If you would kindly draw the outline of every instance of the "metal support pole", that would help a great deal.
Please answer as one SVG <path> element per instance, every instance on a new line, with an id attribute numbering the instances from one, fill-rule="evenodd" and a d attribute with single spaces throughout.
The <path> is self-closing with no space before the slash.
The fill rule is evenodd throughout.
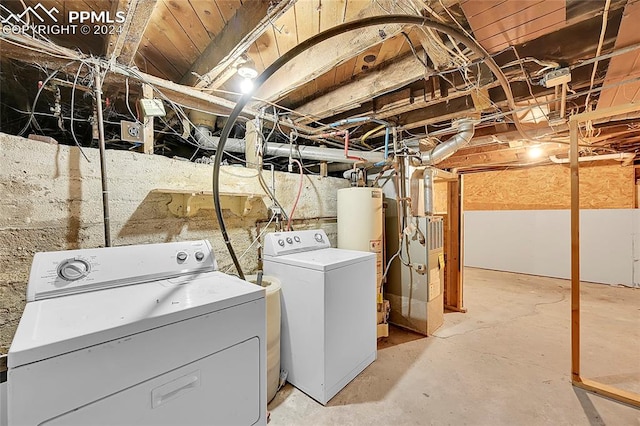
<path id="1" fill-rule="evenodd" d="M 96 106 L 97 113 L 98 135 L 99 152 L 101 175 L 102 190 L 103 210 L 103 217 L 105 244 L 105 247 L 110 247 L 111 245 L 110 223 L 109 214 L 109 203 L 107 177 L 105 151 L 105 145 L 104 124 L 102 104 L 102 83 L 100 77 L 100 71 L 98 67 L 95 73 L 95 84 Z"/>

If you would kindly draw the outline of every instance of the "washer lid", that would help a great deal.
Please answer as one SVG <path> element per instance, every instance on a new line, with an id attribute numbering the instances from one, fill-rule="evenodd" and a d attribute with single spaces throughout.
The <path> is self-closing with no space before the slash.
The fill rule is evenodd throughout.
<path id="1" fill-rule="evenodd" d="M 139 284 L 81 293 L 31 302 L 27 304 L 9 351 L 8 367 L 13 368 L 152 329 L 262 298 L 264 298 L 264 288 L 216 271 Z"/>
<path id="2" fill-rule="evenodd" d="M 273 257 L 265 255 L 264 261 L 269 262 L 296 266 L 309 269 L 323 271 L 325 272 L 364 261 L 371 260 L 375 263 L 375 253 L 333 248 L 326 248 L 318 250 L 308 251 Z"/>

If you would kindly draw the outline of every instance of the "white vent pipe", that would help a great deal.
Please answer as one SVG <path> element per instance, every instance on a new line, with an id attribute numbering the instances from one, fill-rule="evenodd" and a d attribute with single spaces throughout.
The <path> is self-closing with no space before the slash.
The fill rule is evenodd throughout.
<path id="1" fill-rule="evenodd" d="M 606 154 L 600 155 L 579 157 L 578 160 L 580 162 L 592 161 L 615 160 L 622 161 L 624 165 L 628 165 L 632 162 L 635 157 L 635 153 L 616 153 L 612 154 Z M 559 158 L 553 155 L 548 158 L 554 163 L 557 164 L 566 164 L 570 162 L 570 158 Z"/>

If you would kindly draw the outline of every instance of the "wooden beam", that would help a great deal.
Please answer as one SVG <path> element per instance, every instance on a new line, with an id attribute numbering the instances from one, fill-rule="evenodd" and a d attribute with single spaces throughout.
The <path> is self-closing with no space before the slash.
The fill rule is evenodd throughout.
<path id="1" fill-rule="evenodd" d="M 143 152 L 146 154 L 154 154 L 154 117 L 152 116 L 150 117 L 144 117 L 143 145 Z M 142 86 L 143 94 L 144 99 L 154 99 L 153 87 L 147 84 L 143 84 Z"/>
<path id="2" fill-rule="evenodd" d="M 325 117 L 335 115 L 360 106 L 373 98 L 389 91 L 398 89 L 417 80 L 425 77 L 425 68 L 413 55 L 409 55 L 397 62 L 389 65 L 375 72 L 368 72 L 358 79 L 348 84 L 342 86 L 303 105 L 297 108 L 296 111 L 307 116 L 318 117 Z"/>
<path id="3" fill-rule="evenodd" d="M 334 67 L 358 55 L 372 46 L 377 44 L 400 33 L 404 26 L 396 24 L 388 24 L 375 27 L 368 27 L 342 34 L 309 48 L 283 66 L 263 84 L 256 94 L 256 98 L 276 101 L 303 84 L 322 75 Z M 361 10 L 355 19 L 360 19 L 386 13 L 384 7 L 388 10 L 394 6 L 392 1 L 386 0 L 373 2 L 367 7 Z"/>
<path id="4" fill-rule="evenodd" d="M 461 175 L 456 180 L 447 182 L 447 195 L 448 199 L 447 212 L 447 227 L 445 251 L 446 258 L 444 292 L 444 304 L 447 309 L 454 310 L 458 312 L 466 312 L 463 303 L 463 272 L 462 255 L 463 251 L 462 226 L 462 205 L 461 192 L 462 188 Z"/>
<path id="5" fill-rule="evenodd" d="M 540 163 L 540 160 L 531 160 L 528 156 L 527 147 L 507 148 L 501 149 L 501 145 L 495 144 L 495 150 L 482 152 L 470 153 L 457 153 L 437 165 L 439 167 L 447 169 L 454 168 L 465 168 L 471 166 L 496 165 L 512 163 L 530 164 L 533 165 Z M 563 154 L 567 152 L 566 145 L 559 148 L 555 147 L 545 149 L 544 156 Z"/>
<path id="6" fill-rule="evenodd" d="M 579 232 L 580 226 L 579 181 L 579 151 L 578 142 L 579 134 L 578 123 L 621 115 L 640 110 L 640 103 L 630 103 L 600 110 L 586 112 L 572 116 L 569 122 L 570 130 L 570 159 L 571 181 L 571 221 L 570 225 L 571 235 L 571 376 L 573 385 L 635 407 L 640 407 L 640 394 L 627 391 L 594 381 L 582 378 L 580 374 L 580 269 Z"/>
<path id="7" fill-rule="evenodd" d="M 578 122 L 574 120 L 570 120 L 570 156 L 571 202 L 570 217 L 571 223 L 570 227 L 571 237 L 571 369 L 572 381 L 580 381 L 580 270 L 579 237 L 579 173 Z"/>
<path id="8" fill-rule="evenodd" d="M 106 56 L 109 60 L 118 62 L 127 65 L 132 65 L 143 35 L 149 22 L 154 9 L 158 0 L 118 0 L 113 4 L 112 11 L 112 17 L 118 12 L 124 12 L 127 17 L 123 24 L 121 32 L 108 35 L 106 41 Z"/>
<path id="9" fill-rule="evenodd" d="M 272 2 L 267 0 L 254 0 L 244 3 L 223 29 L 211 42 L 185 75 L 183 75 L 180 82 L 186 85 L 193 85 L 197 87 L 218 88 L 234 74 L 225 72 L 228 68 L 235 64 L 235 62 L 274 22 L 294 5 L 296 0 L 288 0 L 280 1 L 276 6 L 271 7 Z"/>
<path id="10" fill-rule="evenodd" d="M 573 381 L 573 385 L 580 388 L 603 396 L 612 399 L 616 400 L 635 407 L 640 407 L 640 394 L 633 392 L 621 389 L 589 379 L 581 379 L 577 381 Z"/>

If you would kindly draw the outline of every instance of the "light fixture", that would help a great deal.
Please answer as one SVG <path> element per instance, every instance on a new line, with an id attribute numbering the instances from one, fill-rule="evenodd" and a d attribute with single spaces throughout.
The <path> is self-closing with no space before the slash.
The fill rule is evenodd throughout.
<path id="1" fill-rule="evenodd" d="M 251 93 L 254 87 L 253 79 L 249 78 L 245 78 L 241 81 L 240 85 L 240 89 L 242 93 L 246 94 Z"/>
<path id="2" fill-rule="evenodd" d="M 534 159 L 540 158 L 542 156 L 543 152 L 542 148 L 539 146 L 533 146 L 528 149 L 527 153 L 529 157 L 529 158 Z"/>
<path id="3" fill-rule="evenodd" d="M 244 61 L 238 66 L 237 71 L 238 75 L 239 75 L 245 79 L 253 79 L 258 76 L 258 72 L 255 67 L 255 64 L 251 58 L 247 55 L 243 55 L 242 58 Z"/>

